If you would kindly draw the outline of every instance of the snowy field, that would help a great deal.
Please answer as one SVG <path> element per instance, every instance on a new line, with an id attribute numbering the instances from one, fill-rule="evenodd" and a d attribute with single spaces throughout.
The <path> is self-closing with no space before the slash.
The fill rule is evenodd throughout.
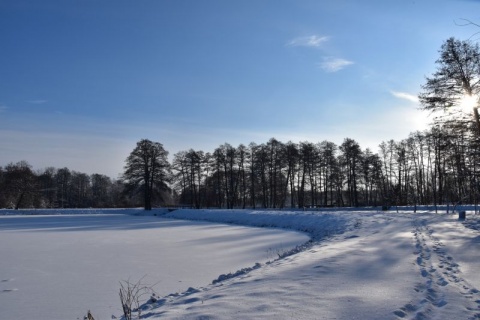
<path id="1" fill-rule="evenodd" d="M 45 223 L 35 223 L 35 217 L 0 216 L 0 319 L 30 319 L 26 312 L 46 312 L 34 319 L 76 319 L 87 307 L 97 319 L 109 319 L 111 314 L 120 316 L 116 295 L 118 279 L 137 278 L 147 274 L 146 270 L 158 270 L 156 274 L 148 271 L 148 281 L 160 281 L 156 288 L 161 298 L 142 306 L 142 319 L 441 319 L 480 319 L 480 218 L 468 210 L 466 222 L 458 221 L 458 216 L 441 211 L 436 214 L 427 207 L 416 213 L 406 209 L 398 211 L 383 212 L 372 209 L 343 211 L 179 210 L 171 212 L 153 211 L 158 217 L 83 215 L 71 216 L 37 217 Z M 186 257 L 186 261 L 166 261 L 162 246 L 154 245 L 153 235 L 167 233 L 174 258 Z M 276 234 L 267 226 L 306 232 L 312 239 L 295 253 L 276 260 L 291 247 L 307 241 L 303 233 Z M 220 260 L 206 259 L 208 275 L 202 275 L 199 259 L 208 254 L 222 254 Z M 66 309 L 79 307 L 73 316 L 57 317 L 54 312 L 58 309 Z M 135 249 L 126 252 L 120 247 L 139 242 L 138 238 L 147 239 Z M 118 265 L 125 265 L 125 272 L 109 276 Z M 81 292 L 94 296 L 91 302 L 77 296 Z M 115 296 L 112 302 L 103 302 L 110 289 Z M 64 282 L 81 276 L 86 278 L 72 285 Z M 205 220 L 229 225 L 203 223 L 193 220 Z M 52 252 L 56 252 L 54 260 L 43 258 Z M 240 225 L 262 227 L 262 229 L 241 228 Z M 110 279 L 115 284 L 110 288 L 104 283 Z M 263 243 L 269 239 L 270 244 L 251 249 Z M 99 223 L 96 219 L 117 221 Z M 193 265 L 193 271 L 187 271 L 187 264 Z M 9 311 L 14 317 L 5 316 L 4 310 Z M 136 215 L 142 211 L 124 211 Z M 226 240 L 236 229 L 237 234 Z M 253 235 L 260 231 L 258 240 Z M 39 283 L 44 277 L 50 280 Z M 59 252 L 66 255 L 61 260 Z M 258 261 L 261 267 L 253 267 Z M 238 269 L 251 267 L 236 273 Z"/>
<path id="2" fill-rule="evenodd" d="M 122 314 L 118 295 L 119 281 L 129 279 L 134 283 L 144 276 L 143 282 L 149 284 L 159 283 L 153 288 L 160 295 L 186 291 L 190 287 L 200 287 L 206 285 L 223 273 L 233 272 L 241 268 L 253 266 L 256 262 L 263 263 L 275 255 L 277 251 L 283 251 L 310 240 L 305 234 L 285 230 L 252 228 L 219 224 L 176 220 L 153 217 L 142 217 L 111 214 L 107 215 L 78 215 L 32 216 L 0 216 L 0 320 L 82 319 L 89 309 L 97 319 L 111 319 L 112 314 L 118 317 Z"/>

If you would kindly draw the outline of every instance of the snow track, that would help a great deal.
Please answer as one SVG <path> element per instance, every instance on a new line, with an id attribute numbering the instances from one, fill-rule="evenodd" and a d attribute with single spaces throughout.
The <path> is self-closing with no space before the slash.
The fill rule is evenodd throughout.
<path id="1" fill-rule="evenodd" d="M 412 222 L 413 228 L 415 262 L 418 267 L 422 281 L 417 284 L 414 289 L 418 294 L 418 298 L 413 302 L 408 303 L 393 313 L 399 318 L 420 320 L 423 319 L 446 319 L 447 315 L 452 314 L 452 318 L 458 319 L 458 314 L 462 314 L 465 319 L 480 319 L 480 295 L 479 291 L 466 281 L 463 277 L 458 264 L 452 256 L 448 255 L 444 244 L 434 235 L 434 231 L 429 226 L 426 219 L 418 218 L 416 216 Z"/>

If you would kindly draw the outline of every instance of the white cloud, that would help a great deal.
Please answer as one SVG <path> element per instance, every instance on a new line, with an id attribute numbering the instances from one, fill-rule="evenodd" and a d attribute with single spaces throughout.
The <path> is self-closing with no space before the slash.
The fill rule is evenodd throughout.
<path id="1" fill-rule="evenodd" d="M 391 91 L 389 92 L 395 97 L 401 99 L 407 100 L 411 102 L 418 103 L 419 101 L 418 97 L 414 95 L 407 93 L 403 92 Z"/>
<path id="2" fill-rule="evenodd" d="M 355 64 L 353 63 L 355 62 L 344 59 L 339 58 L 325 57 L 323 62 L 319 63 L 320 69 L 321 68 L 325 71 L 330 73 L 339 71 L 350 65 Z"/>
<path id="3" fill-rule="evenodd" d="M 329 40 L 329 36 L 324 36 L 312 35 L 310 36 L 300 37 L 293 39 L 286 44 L 288 46 L 295 46 L 314 47 L 318 47 L 323 43 Z"/>

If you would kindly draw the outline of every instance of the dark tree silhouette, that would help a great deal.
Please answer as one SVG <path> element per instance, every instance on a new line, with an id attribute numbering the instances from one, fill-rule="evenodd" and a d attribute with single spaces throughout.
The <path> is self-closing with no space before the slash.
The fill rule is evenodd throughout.
<path id="1" fill-rule="evenodd" d="M 33 203 L 31 198 L 33 197 L 37 189 L 36 177 L 31 169 L 31 166 L 25 161 L 20 161 L 20 162 L 8 164 L 5 168 L 5 177 L 4 182 L 6 187 L 5 190 L 11 205 L 17 210 L 21 207 L 31 206 Z"/>
<path id="2" fill-rule="evenodd" d="M 359 145 L 355 140 L 349 138 L 345 138 L 343 143 L 340 145 L 339 149 L 341 152 L 341 159 L 340 163 L 343 165 L 345 173 L 347 180 L 347 193 L 349 201 L 350 206 L 355 206 L 356 208 L 359 204 L 359 195 L 358 190 L 359 182 L 359 178 L 361 171 L 361 166 L 363 158 L 363 154 Z"/>
<path id="3" fill-rule="evenodd" d="M 136 147 L 131 153 L 126 160 L 125 171 L 123 176 L 128 190 L 132 190 L 143 191 L 144 201 L 144 206 L 145 210 L 152 210 L 152 198 L 157 195 L 161 197 L 161 192 L 169 190 L 168 183 L 171 175 L 170 170 L 170 165 L 167 159 L 168 153 L 163 147 L 163 145 L 157 142 L 153 142 L 147 139 L 143 139 L 138 142 Z"/>

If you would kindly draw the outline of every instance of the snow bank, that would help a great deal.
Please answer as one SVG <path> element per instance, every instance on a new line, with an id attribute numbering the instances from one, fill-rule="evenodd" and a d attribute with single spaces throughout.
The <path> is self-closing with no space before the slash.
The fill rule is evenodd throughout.
<path id="1" fill-rule="evenodd" d="M 16 210 L 4 209 L 0 210 L 0 215 L 87 215 L 118 214 L 138 216 L 160 216 L 166 218 L 214 222 L 256 227 L 279 228 L 293 230 L 308 233 L 315 241 L 331 235 L 342 233 L 346 230 L 352 228 L 352 219 L 343 217 L 333 210 L 287 210 L 283 211 L 273 210 L 237 210 L 215 209 L 181 209 L 175 210 L 164 208 L 158 208 L 150 211 L 146 211 L 141 208 L 127 209 L 90 209 L 24 209 Z"/>
<path id="2" fill-rule="evenodd" d="M 178 219 L 197 220 L 221 223 L 235 224 L 247 226 L 279 228 L 294 230 L 307 233 L 311 236 L 313 240 L 319 240 L 329 236 L 342 233 L 353 228 L 357 220 L 350 217 L 345 217 L 338 213 L 329 213 L 314 211 L 290 211 L 256 210 L 205 210 L 184 209 L 166 213 L 163 217 Z"/>

